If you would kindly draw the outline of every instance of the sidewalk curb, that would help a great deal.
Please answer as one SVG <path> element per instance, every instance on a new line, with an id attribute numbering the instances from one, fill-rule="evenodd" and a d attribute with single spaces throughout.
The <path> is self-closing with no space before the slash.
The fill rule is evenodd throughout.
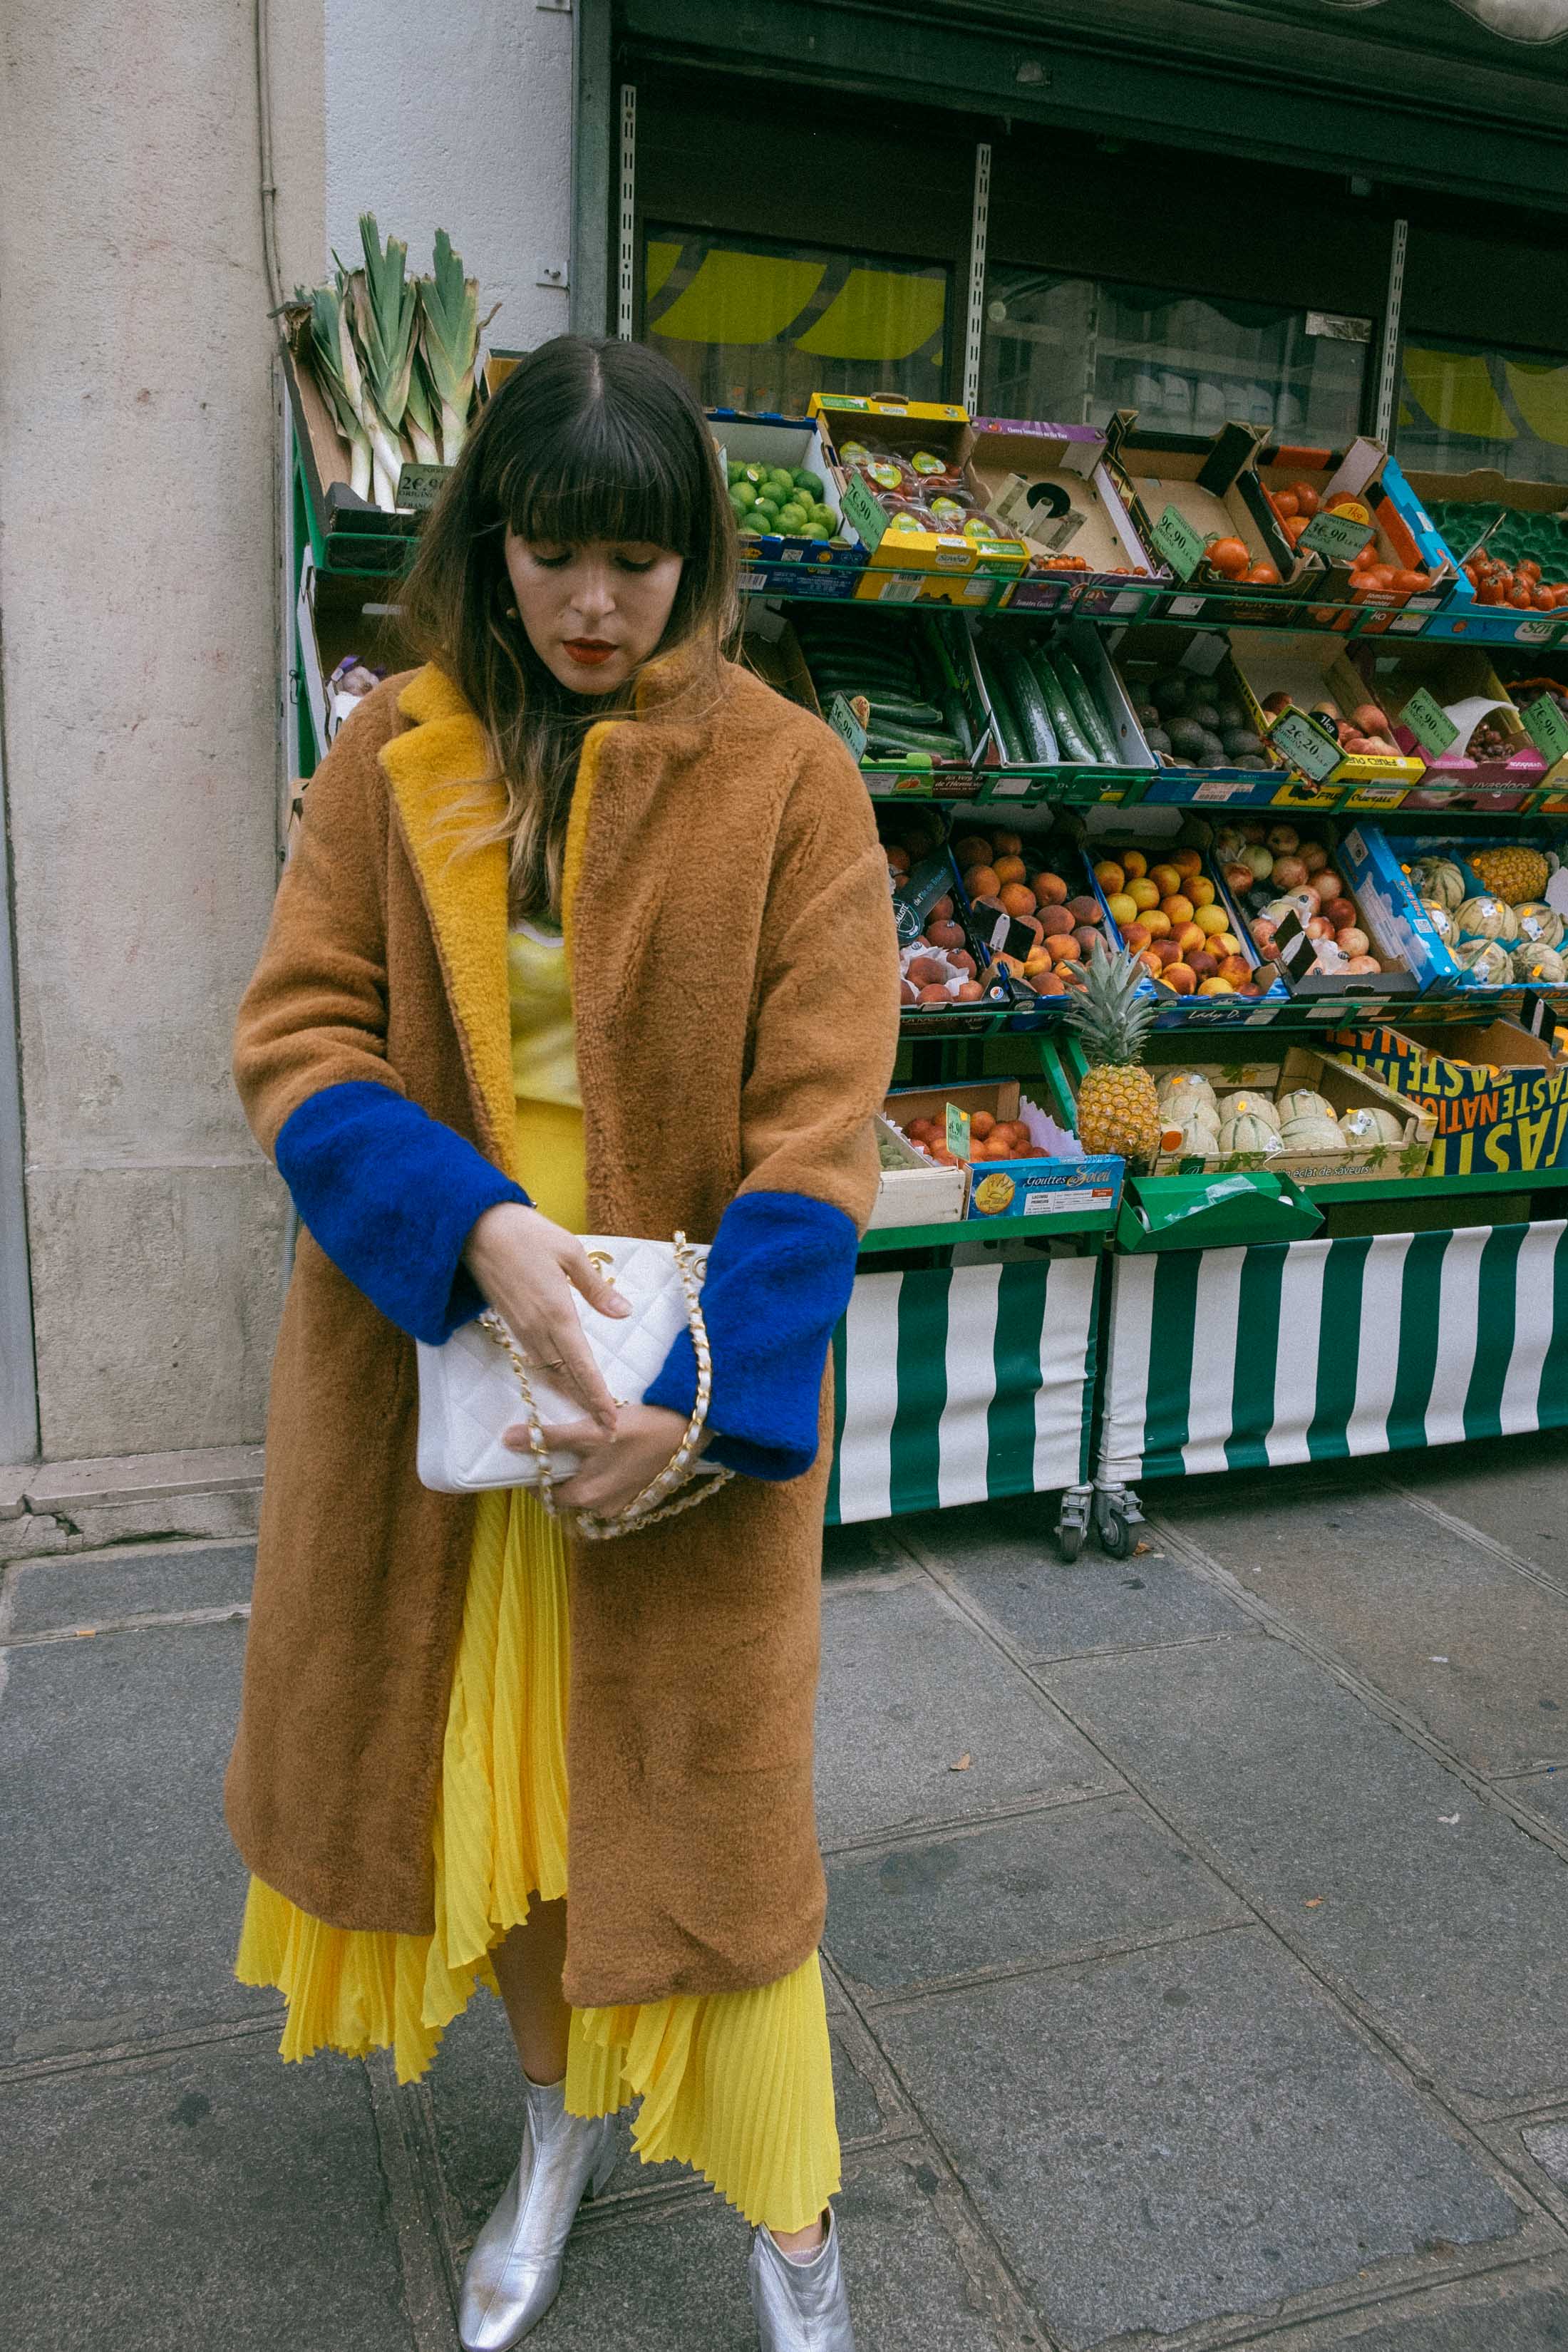
<path id="1" fill-rule="evenodd" d="M 255 1534 L 258 1521 L 263 1457 L 261 1446 L 225 1447 L 0 1467 L 0 1564 L 161 1538 L 247 1537 Z"/>

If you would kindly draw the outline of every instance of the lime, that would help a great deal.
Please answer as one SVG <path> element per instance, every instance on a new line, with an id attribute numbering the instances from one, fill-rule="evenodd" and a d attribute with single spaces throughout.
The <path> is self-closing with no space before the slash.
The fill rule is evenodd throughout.
<path id="1" fill-rule="evenodd" d="M 767 477 L 769 469 L 758 464 L 747 464 L 742 468 L 743 478 L 749 482 L 760 488 Z"/>
<path id="2" fill-rule="evenodd" d="M 818 521 L 811 521 L 801 527 L 797 535 L 808 541 L 826 541 L 830 536 L 830 531 Z"/>
<path id="3" fill-rule="evenodd" d="M 754 500 L 753 510 L 759 520 L 766 520 L 766 527 L 773 528 L 780 509 L 780 502 L 770 494 L 761 494 Z"/>
<path id="4" fill-rule="evenodd" d="M 836 518 L 832 509 L 821 501 L 813 504 L 812 518 L 814 521 L 824 526 L 830 533 L 835 525 Z"/>
<path id="5" fill-rule="evenodd" d="M 742 477 L 732 483 L 731 490 L 731 502 L 743 510 L 752 508 L 756 502 L 758 494 L 754 484 Z"/>
<path id="6" fill-rule="evenodd" d="M 778 529 L 786 533 L 797 533 L 809 519 L 805 509 L 800 506 L 791 504 L 782 509 L 778 518 Z"/>
<path id="7" fill-rule="evenodd" d="M 743 476 L 745 468 L 742 461 L 729 459 L 726 464 L 727 480 L 731 487 Z"/>
<path id="8" fill-rule="evenodd" d="M 793 477 L 787 470 L 776 467 L 770 469 L 770 479 L 784 495 L 793 492 L 795 486 Z"/>
<path id="9" fill-rule="evenodd" d="M 793 478 L 796 488 L 807 491 L 814 500 L 819 501 L 823 496 L 824 485 L 820 478 L 807 469 L 796 468 Z"/>
<path id="10" fill-rule="evenodd" d="M 754 536 L 762 535 L 762 528 L 752 513 L 745 513 L 740 517 L 739 528 L 742 534 Z"/>

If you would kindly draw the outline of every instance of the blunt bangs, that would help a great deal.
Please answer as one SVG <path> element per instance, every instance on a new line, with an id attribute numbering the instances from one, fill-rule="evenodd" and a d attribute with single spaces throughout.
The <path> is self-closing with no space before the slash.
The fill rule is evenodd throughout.
<path id="1" fill-rule="evenodd" d="M 509 530 L 521 540 L 543 545 L 580 546 L 593 542 L 651 545 L 689 558 L 694 553 L 712 490 L 700 479 L 700 453 L 690 447 L 689 435 L 673 442 L 668 431 L 640 430 L 638 417 L 615 414 L 602 397 L 536 448 L 511 453 L 497 485 L 497 506 Z"/>

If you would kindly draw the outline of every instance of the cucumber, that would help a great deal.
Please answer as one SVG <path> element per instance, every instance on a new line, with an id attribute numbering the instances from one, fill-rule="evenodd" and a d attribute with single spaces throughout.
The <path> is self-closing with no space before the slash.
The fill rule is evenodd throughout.
<path id="1" fill-rule="evenodd" d="M 1028 764 L 1029 754 L 1010 698 L 1005 689 L 1001 677 L 993 668 L 985 672 L 985 683 L 1005 760 L 1010 765 Z"/>
<path id="2" fill-rule="evenodd" d="M 872 724 L 884 720 L 895 730 L 901 727 L 931 728 L 945 732 L 943 712 L 935 703 L 878 693 L 868 697 Z"/>
<path id="3" fill-rule="evenodd" d="M 1030 763 L 1056 764 L 1061 757 L 1057 736 L 1040 687 L 1021 652 L 1010 652 L 1004 663 L 1005 683 L 1011 697 Z"/>
<path id="4" fill-rule="evenodd" d="M 1027 661 L 1045 699 L 1047 710 L 1060 747 L 1059 756 L 1063 761 L 1081 764 L 1100 764 L 1086 739 L 1044 647 L 1034 647 Z"/>
<path id="5" fill-rule="evenodd" d="M 963 745 L 953 736 L 925 730 L 896 729 L 879 725 L 873 720 L 867 732 L 867 751 L 879 757 L 898 757 L 911 753 L 922 753 L 935 760 L 956 761 L 967 756 Z"/>
<path id="6" fill-rule="evenodd" d="M 973 756 L 973 732 L 961 692 L 956 686 L 952 686 L 943 697 L 943 719 L 947 731 L 963 742 L 965 758 Z"/>
<path id="7" fill-rule="evenodd" d="M 1052 665 L 1082 730 L 1098 757 L 1108 764 L 1116 764 L 1118 749 L 1087 682 L 1070 653 L 1058 645 L 1052 652 Z"/>

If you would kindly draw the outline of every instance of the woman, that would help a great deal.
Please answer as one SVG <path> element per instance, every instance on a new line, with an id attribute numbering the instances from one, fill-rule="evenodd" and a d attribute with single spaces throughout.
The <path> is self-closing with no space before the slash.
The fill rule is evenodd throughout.
<path id="1" fill-rule="evenodd" d="M 275 1364 L 258 1568 L 227 1817 L 252 1875 L 238 1972 L 288 1996 L 284 2055 L 391 2045 L 408 2081 L 480 1982 L 500 1989 L 524 2069 L 527 2125 L 518 2168 L 471 2253 L 459 2326 L 468 2352 L 519 2343 L 552 2302 L 576 2205 L 609 2175 L 612 2114 L 639 2096 L 638 2153 L 695 2165 L 753 2223 L 750 2279 L 763 2352 L 845 2352 L 853 2344 L 829 2200 L 839 2176 L 817 1945 L 825 1901 L 810 1798 L 829 1344 L 878 1180 L 872 1128 L 895 1052 L 896 953 L 884 865 L 861 780 L 836 737 L 721 655 L 733 618 L 735 536 L 703 415 L 673 371 L 638 346 L 562 338 L 528 357 L 485 410 L 426 534 L 405 604 L 426 666 L 373 693 L 312 781 L 263 957 L 240 1013 L 235 1069 L 249 1118 L 290 1187 L 303 1226 Z M 713 1364 L 707 1455 L 737 1474 L 700 1507 L 608 1544 L 572 1541 L 526 1489 L 454 1498 L 416 1481 L 415 1339 L 437 1343 L 489 1301 L 581 1418 L 545 1433 L 582 1460 L 558 1500 L 614 1513 L 671 1460 L 694 1406 L 694 1349 L 683 1337 L 640 1406 L 615 1408 L 583 1339 L 572 1293 L 616 1313 L 576 1234 L 671 1235 L 712 1241 L 703 1299 Z"/>

